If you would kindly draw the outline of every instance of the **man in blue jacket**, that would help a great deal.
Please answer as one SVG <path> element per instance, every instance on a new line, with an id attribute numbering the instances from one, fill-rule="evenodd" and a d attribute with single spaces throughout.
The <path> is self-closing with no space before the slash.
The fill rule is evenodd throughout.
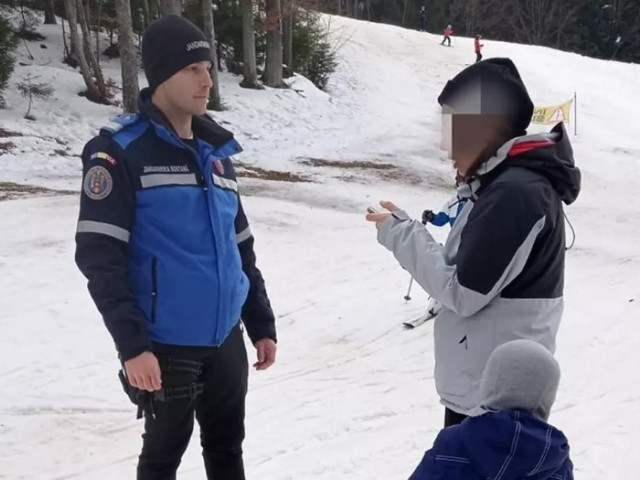
<path id="1" fill-rule="evenodd" d="M 241 319 L 257 352 L 257 370 L 267 369 L 275 362 L 276 346 L 275 320 L 254 251 L 254 239 L 240 201 L 234 169 L 229 157 L 242 150 L 231 134 L 205 115 L 210 89 L 211 49 L 202 32 L 186 19 L 170 15 L 151 24 L 143 36 L 142 59 L 149 86 L 139 94 L 139 114 L 119 117 L 101 129 L 100 134 L 87 143 L 82 155 L 84 176 L 76 238 L 76 263 L 87 278 L 89 290 L 116 345 L 125 372 L 120 372 L 124 388 L 145 415 L 145 432 L 138 467 L 138 479 L 173 479 L 194 428 L 194 412 L 199 424 L 207 478 L 219 480 L 244 480 L 242 448 L 248 369 Z"/>
<path id="2" fill-rule="evenodd" d="M 427 451 L 422 461 L 409 480 L 518 480 L 526 478 L 532 480 L 573 480 L 573 466 L 570 459 L 568 442 L 563 433 L 547 423 L 551 407 L 555 399 L 560 376 L 559 366 L 549 351 L 541 345 L 531 340 L 520 339 L 505 343 L 495 349 L 491 355 L 482 376 L 480 405 L 460 424 L 443 429 L 439 434 L 431 450 Z"/>

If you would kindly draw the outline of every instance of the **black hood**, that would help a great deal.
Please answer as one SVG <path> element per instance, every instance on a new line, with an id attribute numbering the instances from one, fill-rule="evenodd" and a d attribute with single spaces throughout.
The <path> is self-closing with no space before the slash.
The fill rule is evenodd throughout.
<path id="1" fill-rule="evenodd" d="M 193 117 L 192 126 L 193 132 L 196 137 L 205 141 L 215 147 L 221 146 L 235 138 L 233 133 L 225 129 L 215 122 L 212 118 L 205 114 L 205 115 Z M 138 108 L 141 115 L 146 117 L 154 123 L 159 124 L 168 129 L 175 132 L 171 124 L 161 110 L 156 107 L 151 101 L 152 93 L 151 88 L 145 88 L 140 91 L 138 98 Z"/>
<path id="2" fill-rule="evenodd" d="M 565 204 L 570 205 L 577 199 L 581 186 L 581 172 L 575 165 L 572 148 L 563 123 L 559 123 L 548 133 L 534 134 L 514 138 L 500 147 L 495 154 L 477 167 L 474 177 L 480 180 L 479 189 L 483 189 L 505 169 L 511 166 L 526 168 L 548 179 L 554 189 Z"/>
<path id="3" fill-rule="evenodd" d="M 506 166 L 518 166 L 534 171 L 548 179 L 564 203 L 570 205 L 577 199 L 581 188 L 581 172 L 575 165 L 573 150 L 563 123 L 559 123 L 551 130 L 550 135 L 552 142 L 544 146 L 511 155 L 504 162 Z M 518 142 L 513 147 L 521 146 L 524 142 Z"/>
<path id="4" fill-rule="evenodd" d="M 524 135 L 532 117 L 534 106 L 515 64 L 508 58 L 492 58 L 471 65 L 460 72 L 452 79 L 448 81 L 438 98 L 439 105 L 449 107 L 454 114 L 496 115 L 505 115 L 509 119 L 513 136 Z"/>

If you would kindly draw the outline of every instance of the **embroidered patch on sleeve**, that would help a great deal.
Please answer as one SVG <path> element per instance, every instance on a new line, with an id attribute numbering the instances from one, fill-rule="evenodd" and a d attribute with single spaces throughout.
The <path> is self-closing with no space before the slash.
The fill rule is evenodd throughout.
<path id="1" fill-rule="evenodd" d="M 214 166 L 216 170 L 219 175 L 224 175 L 224 166 L 221 160 L 219 159 L 214 159 Z"/>
<path id="2" fill-rule="evenodd" d="M 107 197 L 111 193 L 113 186 L 113 180 L 109 172 L 103 166 L 95 166 L 90 168 L 85 176 L 83 184 L 83 190 L 88 197 L 94 200 L 101 200 Z"/>
<path id="3" fill-rule="evenodd" d="M 116 159 L 110 155 L 105 152 L 95 152 L 95 153 L 91 155 L 90 159 L 92 160 L 97 159 L 101 159 L 105 160 L 112 165 L 115 166 L 117 163 Z"/>

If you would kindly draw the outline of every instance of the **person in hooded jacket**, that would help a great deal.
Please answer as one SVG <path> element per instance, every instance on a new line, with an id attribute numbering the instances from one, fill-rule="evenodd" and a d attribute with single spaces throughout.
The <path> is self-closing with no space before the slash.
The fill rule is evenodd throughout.
<path id="1" fill-rule="evenodd" d="M 480 390 L 480 406 L 471 412 L 472 416 L 460 424 L 443 429 L 437 437 L 432 448 L 427 452 L 409 480 L 483 480 L 487 478 L 505 480 L 573 480 L 573 469 L 568 441 L 563 433 L 548 423 L 549 413 L 555 398 L 560 377 L 560 370 L 557 362 L 546 348 L 533 341 L 521 339 L 512 341 L 497 347 L 491 355 L 483 373 Z"/>
<path id="2" fill-rule="evenodd" d="M 563 204 L 572 204 L 579 195 L 581 176 L 575 165 L 569 139 L 562 123 L 558 124 L 549 133 L 526 135 L 533 111 L 533 104 L 516 67 L 509 58 L 493 58 L 469 66 L 447 83 L 438 99 L 442 109 L 443 146 L 456 169 L 464 176 L 467 201 L 452 228 L 444 246 L 440 245 L 421 224 L 391 202 L 380 202 L 388 212 L 370 213 L 366 218 L 377 225 L 379 242 L 393 253 L 398 261 L 429 294 L 443 305 L 434 326 L 435 379 L 437 391 L 445 408 L 445 426 L 460 423 L 479 402 L 481 373 L 494 349 L 503 343 L 520 338 L 537 341 L 553 353 L 563 309 L 565 238 Z"/>

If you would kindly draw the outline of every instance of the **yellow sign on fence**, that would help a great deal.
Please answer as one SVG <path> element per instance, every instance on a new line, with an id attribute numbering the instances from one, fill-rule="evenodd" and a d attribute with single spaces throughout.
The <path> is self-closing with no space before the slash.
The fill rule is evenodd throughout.
<path id="1" fill-rule="evenodd" d="M 541 124 L 556 124 L 560 122 L 570 123 L 570 115 L 573 99 L 571 99 L 562 104 L 550 106 L 534 108 L 532 119 L 532 123 Z"/>

